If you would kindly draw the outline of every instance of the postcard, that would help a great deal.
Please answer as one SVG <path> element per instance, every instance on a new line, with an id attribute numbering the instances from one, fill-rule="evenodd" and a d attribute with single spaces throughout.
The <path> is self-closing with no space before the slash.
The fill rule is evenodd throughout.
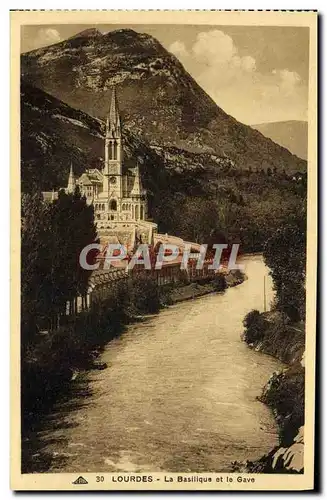
<path id="1" fill-rule="evenodd" d="M 134 490 L 138 491 L 281 490 L 314 490 L 315 359 L 317 247 L 317 11 L 11 11 L 11 489 L 16 490 Z"/>

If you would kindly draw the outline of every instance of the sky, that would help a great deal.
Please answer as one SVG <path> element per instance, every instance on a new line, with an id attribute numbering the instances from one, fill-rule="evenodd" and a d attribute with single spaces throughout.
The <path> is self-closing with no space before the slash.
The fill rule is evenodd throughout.
<path id="1" fill-rule="evenodd" d="M 177 57 L 189 73 L 223 110 L 243 123 L 252 124 L 291 120 L 307 120 L 308 96 L 309 29 L 300 27 L 246 26 L 147 25 L 47 25 L 23 26 L 21 34 L 21 51 L 25 52 L 59 42 L 87 28 L 95 27 L 103 33 L 117 29 L 127 28 L 154 36 L 166 49 Z"/>

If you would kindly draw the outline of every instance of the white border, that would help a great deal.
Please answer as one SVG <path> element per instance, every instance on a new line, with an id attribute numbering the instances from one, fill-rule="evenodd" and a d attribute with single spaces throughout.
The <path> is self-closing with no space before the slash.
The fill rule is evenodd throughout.
<path id="1" fill-rule="evenodd" d="M 1 174 L 2 184 L 2 190 L 0 198 L 2 245 L 0 249 L 1 261 L 3 265 L 2 273 L 3 291 L 0 303 L 1 330 L 2 334 L 1 344 L 3 353 L 1 365 L 2 395 L 1 429 L 2 437 L 1 441 L 0 466 L 2 480 L 0 484 L 1 500 L 11 497 L 12 493 L 9 489 L 9 386 L 9 355 L 9 327 L 10 321 L 8 288 L 9 284 L 9 234 L 10 230 L 9 213 L 9 101 L 9 71 L 6 71 L 6 63 L 9 70 L 9 17 L 8 12 L 10 8 L 19 9 L 107 9 L 111 7 L 108 1 L 93 0 L 92 3 L 83 1 L 60 0 L 56 2 L 32 1 L 27 4 L 20 0 L 14 3 L 4 0 L 1 4 L 1 24 L 0 35 L 2 54 L 2 59 L 5 65 L 1 80 L 1 91 L 0 95 L 2 100 L 1 113 L 2 118 L 1 122 L 2 156 L 3 162 Z M 172 0 L 158 1 L 139 0 L 136 4 L 130 0 L 120 0 L 117 6 L 121 9 L 195 9 L 200 7 L 206 9 L 287 9 L 302 9 L 315 8 L 324 13 L 324 4 L 321 0 L 312 5 L 308 2 L 300 1 L 295 2 L 275 0 L 274 2 L 256 1 L 249 3 L 242 1 L 214 1 L 202 0 L 201 2 Z M 322 201 L 326 190 L 326 176 L 321 175 L 322 189 Z M 327 211 L 326 204 L 323 204 L 322 219 L 322 229 Z M 323 256 L 327 237 L 323 234 L 321 257 Z M 323 146 L 326 140 L 324 129 L 322 128 L 320 140 Z M 325 329 L 325 320 L 321 326 L 320 347 Z M 323 39 L 323 46 L 319 49 L 326 55 L 326 43 Z M 290 495 L 276 493 L 271 496 L 285 497 Z M 326 285 L 326 267 L 323 271 L 324 285 Z M 327 473 L 327 466 L 325 462 L 322 477 Z M 322 162 L 323 158 L 320 158 L 320 173 L 324 168 Z M 326 342 L 323 342 L 323 354 L 326 354 Z M 324 103 L 321 119 L 325 116 L 325 105 Z M 61 498 L 68 498 L 67 493 L 61 493 Z M 37 496 L 44 499 L 46 493 Z M 322 300 L 321 306 L 324 311 L 324 304 Z M 226 495 L 222 491 L 218 495 Z M 177 494 L 169 493 L 177 498 Z M 126 496 L 120 492 L 120 497 Z M 236 494 L 231 492 L 228 496 Z M 326 443 L 324 438 L 324 450 Z"/>

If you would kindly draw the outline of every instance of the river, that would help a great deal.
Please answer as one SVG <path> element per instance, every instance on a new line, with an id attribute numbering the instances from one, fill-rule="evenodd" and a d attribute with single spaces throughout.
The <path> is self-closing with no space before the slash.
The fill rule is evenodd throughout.
<path id="1" fill-rule="evenodd" d="M 243 317 L 253 308 L 263 310 L 264 275 L 268 273 L 260 255 L 244 258 L 245 270 L 248 278 L 244 283 L 221 294 L 214 294 L 172 306 L 151 317 L 129 327 L 122 336 L 109 343 L 101 358 L 109 366 L 104 371 L 90 371 L 84 380 L 75 382 L 76 394 L 69 404 L 58 404 L 38 434 L 42 449 L 34 458 L 50 457 L 47 472 L 124 472 L 164 471 L 171 472 L 229 472 L 233 460 L 257 459 L 274 447 L 278 441 L 276 424 L 270 410 L 255 398 L 260 395 L 263 386 L 273 372 L 282 368 L 281 363 L 273 358 L 251 350 L 240 339 Z M 273 298 L 270 278 L 266 282 L 267 304 Z M 87 388 L 87 395 L 81 388 Z"/>

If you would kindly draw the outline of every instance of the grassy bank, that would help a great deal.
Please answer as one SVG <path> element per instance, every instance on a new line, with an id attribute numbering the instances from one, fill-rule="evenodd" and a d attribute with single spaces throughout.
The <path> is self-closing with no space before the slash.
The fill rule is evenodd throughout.
<path id="1" fill-rule="evenodd" d="M 261 314 L 257 311 L 251 311 L 244 319 L 245 330 L 243 334 L 244 341 L 254 349 L 276 357 L 288 365 L 286 369 L 279 373 L 274 373 L 265 386 L 259 399 L 271 408 L 275 416 L 279 429 L 279 446 L 272 450 L 269 454 L 254 462 L 249 461 L 243 464 L 235 464 L 235 470 L 247 472 L 284 473 L 294 473 L 303 471 L 303 457 L 304 393 L 305 371 L 303 357 L 305 346 L 304 322 L 292 323 L 286 315 L 277 311 Z"/>

